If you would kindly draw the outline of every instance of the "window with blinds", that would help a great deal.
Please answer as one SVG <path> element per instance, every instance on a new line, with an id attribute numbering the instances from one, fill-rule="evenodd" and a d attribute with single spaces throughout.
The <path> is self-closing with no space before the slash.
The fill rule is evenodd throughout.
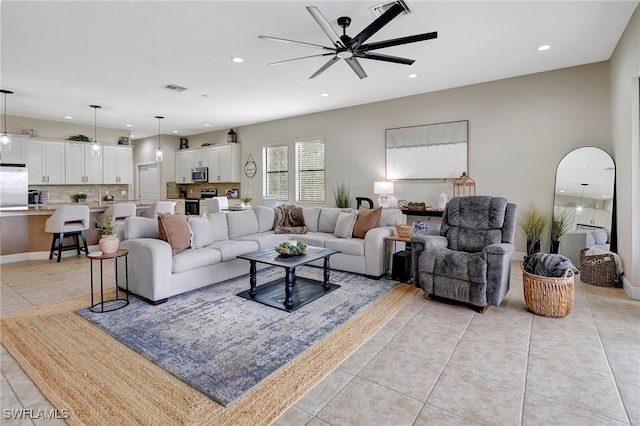
<path id="1" fill-rule="evenodd" d="M 288 200 L 288 145 L 263 146 L 263 157 L 264 161 L 263 174 L 263 197 L 274 197 L 278 200 L 284 201 Z"/>
<path id="2" fill-rule="evenodd" d="M 310 140 L 296 141 L 295 146 L 296 172 L 296 201 L 307 202 L 325 202 L 325 143 L 324 139 L 316 139 Z"/>

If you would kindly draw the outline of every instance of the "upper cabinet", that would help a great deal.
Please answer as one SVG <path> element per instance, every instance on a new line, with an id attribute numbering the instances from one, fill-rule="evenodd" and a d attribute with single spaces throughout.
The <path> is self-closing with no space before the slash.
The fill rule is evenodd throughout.
<path id="1" fill-rule="evenodd" d="M 65 182 L 68 184 L 97 184 L 102 183 L 102 160 L 101 156 L 92 156 L 92 144 L 88 143 L 67 143 L 65 154 L 66 163 L 65 172 Z"/>
<path id="2" fill-rule="evenodd" d="M 23 151 L 25 158 L 25 162 L 28 169 L 28 180 L 29 184 L 65 184 L 65 142 L 37 140 L 29 140 L 26 144 L 26 151 Z"/>
<path id="3" fill-rule="evenodd" d="M 176 159 L 175 163 L 176 169 L 176 183 L 192 183 L 191 176 L 191 170 L 193 166 L 194 158 L 194 152 L 197 150 L 179 150 L 176 154 Z"/>
<path id="4" fill-rule="evenodd" d="M 103 166 L 103 184 L 132 184 L 133 171 L 132 148 L 127 146 L 103 146 L 103 152 L 102 156 Z"/>
<path id="5" fill-rule="evenodd" d="M 198 149 L 193 151 L 193 167 L 209 167 L 209 156 L 207 150 L 208 149 Z"/>
<path id="6" fill-rule="evenodd" d="M 236 144 L 227 144 L 207 149 L 209 152 L 209 182 L 240 182 L 240 145 Z"/>

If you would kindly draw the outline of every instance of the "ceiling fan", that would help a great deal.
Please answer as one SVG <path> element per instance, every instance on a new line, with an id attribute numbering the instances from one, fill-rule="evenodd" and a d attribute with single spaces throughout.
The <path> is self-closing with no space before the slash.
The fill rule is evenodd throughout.
<path id="1" fill-rule="evenodd" d="M 351 22 L 351 17 L 338 17 L 337 22 L 343 30 L 343 35 L 339 36 L 317 7 L 311 6 L 305 7 L 334 45 L 329 47 L 316 44 L 260 35 L 258 38 L 262 39 L 294 44 L 310 47 L 326 51 L 324 53 L 270 63 L 269 65 L 277 65 L 287 62 L 315 57 L 331 56 L 330 60 L 308 78 L 313 79 L 325 71 L 340 59 L 344 59 L 360 79 L 368 77 L 358 60 L 359 58 L 411 65 L 415 60 L 377 53 L 370 53 L 375 50 L 400 45 L 433 39 L 437 38 L 437 32 L 432 32 L 365 44 L 366 41 L 401 13 L 409 11 L 403 1 L 397 1 L 380 16 L 353 38 L 345 33 Z"/>

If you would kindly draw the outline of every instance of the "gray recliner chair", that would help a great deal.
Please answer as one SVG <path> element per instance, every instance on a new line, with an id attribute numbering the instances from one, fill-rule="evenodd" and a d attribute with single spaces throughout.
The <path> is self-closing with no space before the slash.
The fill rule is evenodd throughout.
<path id="1" fill-rule="evenodd" d="M 499 306 L 509 289 L 512 254 L 515 250 L 514 239 L 517 206 L 500 197 L 482 196 L 454 197 L 447 205 L 443 215 L 440 236 L 416 235 L 412 237 L 413 261 L 414 274 L 416 286 L 421 287 L 428 298 L 438 297 L 459 301 L 472 305 L 478 312 L 484 312 L 490 305 Z"/>

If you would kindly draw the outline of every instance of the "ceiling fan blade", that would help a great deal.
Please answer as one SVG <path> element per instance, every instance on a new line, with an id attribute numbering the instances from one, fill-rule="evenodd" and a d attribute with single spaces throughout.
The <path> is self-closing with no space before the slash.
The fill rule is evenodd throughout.
<path id="1" fill-rule="evenodd" d="M 377 32 L 402 12 L 405 9 L 398 3 L 396 3 L 364 29 L 349 42 L 348 48 L 352 49 L 356 49 Z"/>
<path id="2" fill-rule="evenodd" d="M 309 79 L 312 79 L 316 77 L 322 73 L 331 66 L 337 62 L 339 58 L 336 56 L 334 56 L 318 70 L 311 76 L 310 75 Z"/>
<path id="3" fill-rule="evenodd" d="M 360 79 L 366 78 L 367 76 L 366 72 L 364 70 L 359 63 L 355 57 L 351 57 L 344 60 L 348 63 L 349 67 L 350 66 Z"/>
<path id="4" fill-rule="evenodd" d="M 389 47 L 405 44 L 428 40 L 437 38 L 438 34 L 436 31 L 428 33 L 404 37 L 366 44 L 359 47 L 358 52 L 363 52 Z"/>
<path id="5" fill-rule="evenodd" d="M 258 38 L 268 40 L 286 43 L 294 44 L 309 47 L 325 50 L 333 51 L 336 49 L 328 47 L 311 43 L 304 42 L 269 36 L 259 35 Z"/>
<path id="6" fill-rule="evenodd" d="M 270 63 L 267 64 L 270 65 L 277 65 L 288 62 L 304 59 L 316 57 L 321 57 L 325 56 L 334 55 L 334 53 L 326 53 L 324 54 L 320 54 L 307 56 L 278 61 Z"/>
<path id="7" fill-rule="evenodd" d="M 322 14 L 318 8 L 314 6 L 307 6 L 306 8 L 318 24 L 329 38 L 336 48 L 340 48 L 344 47 L 344 46 L 338 35 L 335 30 Z"/>
<path id="8" fill-rule="evenodd" d="M 368 59 L 377 60 L 396 63 L 402 64 L 409 65 L 413 64 L 416 60 L 381 54 L 364 52 L 355 54 L 353 55 L 360 58 Z"/>

